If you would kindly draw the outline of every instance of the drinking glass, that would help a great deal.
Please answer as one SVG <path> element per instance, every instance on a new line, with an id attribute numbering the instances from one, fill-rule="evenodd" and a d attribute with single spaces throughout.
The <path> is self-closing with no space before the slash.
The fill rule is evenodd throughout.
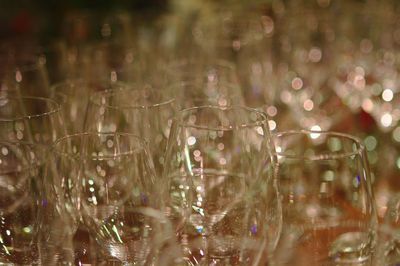
<path id="1" fill-rule="evenodd" d="M 42 168 L 45 151 L 45 147 L 26 142 L 14 142 L 0 141 L 0 178 L 1 182 L 0 191 L 0 217 L 1 221 L 0 232 L 0 264 L 5 265 L 30 265 L 39 263 L 39 255 L 37 247 L 37 243 L 40 224 L 39 219 L 40 185 L 43 173 Z"/>
<path id="2" fill-rule="evenodd" d="M 159 199 L 155 197 L 156 193 L 154 168 L 145 141 L 131 134 L 115 133 L 83 133 L 67 136 L 55 142 L 55 149 L 62 153 L 66 152 L 71 161 L 71 170 L 78 175 L 70 177 L 78 184 L 75 188 L 79 199 L 75 205 L 82 215 L 82 219 L 89 231 L 90 235 L 100 249 L 95 252 L 108 263 L 137 263 L 142 264 L 155 262 L 158 253 L 166 242 L 167 237 L 163 234 L 171 231 L 165 218 L 157 209 L 160 203 Z"/>
<path id="3" fill-rule="evenodd" d="M 312 131 L 289 131 L 275 134 L 274 138 L 278 163 L 278 179 L 282 200 L 283 218 L 282 241 L 279 246 L 283 247 L 280 251 L 281 257 L 277 259 L 277 265 L 335 265 L 339 264 L 354 265 L 371 265 L 371 259 L 374 249 L 377 221 L 374 199 L 371 186 L 370 174 L 364 145 L 356 138 L 349 135 L 334 132 Z"/>
<path id="4" fill-rule="evenodd" d="M 174 120 L 168 144 L 163 180 L 163 198 L 165 202 L 165 212 L 173 223 L 184 253 L 184 259 L 189 263 L 204 265 L 256 265 L 268 257 L 265 253 L 272 251 L 279 236 L 281 221 L 281 212 L 274 175 L 274 163 L 273 150 L 266 115 L 253 109 L 237 106 L 222 107 L 218 106 L 203 106 L 182 110 Z"/>
<path id="5" fill-rule="evenodd" d="M 34 97 L 18 97 L 15 94 L 5 95 L 0 96 L 0 140 L 19 141 L 26 141 L 44 144 L 50 144 L 65 133 L 59 106 L 56 102 L 48 98 Z"/>
<path id="6" fill-rule="evenodd" d="M 104 91 L 93 94 L 90 100 L 86 116 L 85 127 L 85 131 L 96 132 L 124 132 L 133 133 L 143 138 L 149 143 L 150 153 L 156 167 L 157 174 L 160 174 L 165 160 L 164 156 L 166 144 L 169 135 L 171 120 L 175 113 L 177 107 L 175 99 L 166 92 L 156 89 L 151 88 L 146 85 L 133 85 L 122 88 L 118 88 Z"/>
<path id="7" fill-rule="evenodd" d="M 122 88 L 128 85 L 118 82 L 110 82 L 101 80 L 97 80 L 92 82 L 85 79 L 68 79 L 52 86 L 52 93 L 53 91 L 52 99 L 59 103 L 66 130 L 70 134 L 72 134 L 84 131 L 85 112 L 86 112 L 89 101 L 90 95 L 98 91 L 103 91 L 111 89 Z"/>

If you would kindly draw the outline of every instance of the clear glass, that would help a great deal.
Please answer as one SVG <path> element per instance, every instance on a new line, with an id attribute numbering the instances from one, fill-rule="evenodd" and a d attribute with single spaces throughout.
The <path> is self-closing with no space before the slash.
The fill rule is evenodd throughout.
<path id="1" fill-rule="evenodd" d="M 124 132 L 133 133 L 143 138 L 148 142 L 151 155 L 156 167 L 157 175 L 161 173 L 165 160 L 164 156 L 167 140 L 169 136 L 171 122 L 177 108 L 175 98 L 160 90 L 138 85 L 139 86 L 129 86 L 125 88 L 118 88 L 104 91 L 93 94 L 90 100 L 86 116 L 85 127 L 85 131 L 96 132 Z"/>
<path id="2" fill-rule="evenodd" d="M 120 263 L 124 265 L 128 263 L 137 263 L 141 265 L 154 262 L 158 258 L 157 254 L 169 238 L 164 234 L 168 232 L 172 233 L 164 216 L 157 210 L 160 202 L 156 196 L 154 167 L 146 145 L 145 141 L 131 134 L 123 133 L 82 133 L 67 136 L 57 141 L 54 146 L 56 151 L 70 167 L 66 167 L 63 176 L 71 178 L 70 184 L 77 184 L 69 189 L 73 204 L 81 213 L 83 222 L 86 226 L 92 239 L 96 241 L 99 250 L 95 251 L 98 260 L 109 263 Z M 60 182 L 57 187 L 61 187 L 64 182 Z M 75 196 L 78 201 L 74 201 Z"/>
<path id="3" fill-rule="evenodd" d="M 38 97 L 17 97 L 12 94 L 13 96 L 4 95 L 0 97 L 0 140 L 19 141 L 26 141 L 44 144 L 51 144 L 58 138 L 65 134 L 65 129 L 63 124 L 59 105 L 51 99 Z"/>
<path id="4" fill-rule="evenodd" d="M 339 133 L 315 131 L 289 131 L 275 134 L 274 139 L 278 160 L 278 177 L 283 209 L 283 225 L 281 241 L 278 247 L 278 254 L 277 265 L 335 265 L 339 264 L 354 265 L 371 265 L 371 256 L 374 250 L 377 220 L 374 198 L 371 186 L 369 167 L 365 148 L 359 140 L 351 136 Z"/>
<path id="5" fill-rule="evenodd" d="M 25 142 L 10 142 L 0 141 L 0 180 L 1 184 L 0 189 L 0 217 L 1 221 L 0 234 L 1 243 L 0 250 L 0 265 L 37 265 L 39 262 L 39 255 L 37 247 L 37 243 L 40 226 L 40 221 L 39 210 L 41 202 L 41 186 L 43 170 L 42 169 L 45 151 L 45 147 Z"/>
<path id="6" fill-rule="evenodd" d="M 72 134 L 82 132 L 84 131 L 84 127 L 85 115 L 91 94 L 101 91 L 104 91 L 112 89 L 121 89 L 127 87 L 126 84 L 119 82 L 110 82 L 98 80 L 92 82 L 84 79 L 68 79 L 52 86 L 52 93 L 53 91 L 52 99 L 59 103 L 62 115 L 64 119 L 64 124 L 68 134 Z"/>
<path id="7" fill-rule="evenodd" d="M 261 263 L 261 259 L 267 261 L 267 255 L 274 247 L 279 236 L 281 221 L 281 212 L 274 175 L 274 163 L 273 150 L 266 115 L 255 110 L 237 106 L 226 107 L 212 106 L 202 106 L 183 110 L 178 114 L 173 123 L 167 149 L 165 170 L 162 184 L 165 212 L 173 223 L 184 254 L 182 259 L 194 264 L 207 265 L 245 265 Z"/>

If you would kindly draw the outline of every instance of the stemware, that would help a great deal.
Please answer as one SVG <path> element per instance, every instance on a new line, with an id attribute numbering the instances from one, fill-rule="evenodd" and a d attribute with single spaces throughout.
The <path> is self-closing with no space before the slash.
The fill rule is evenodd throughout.
<path id="1" fill-rule="evenodd" d="M 75 189 L 78 200 L 74 206 L 81 212 L 83 222 L 87 227 L 91 236 L 100 248 L 95 254 L 108 262 L 121 263 L 151 263 L 157 259 L 157 255 L 168 238 L 164 235 L 168 230 L 168 223 L 163 216 L 157 209 L 160 203 L 156 197 L 154 168 L 145 141 L 131 134 L 123 133 L 81 133 L 64 137 L 55 143 L 56 152 L 63 153 L 70 157 L 72 170 L 78 175 L 70 177 L 77 183 Z"/>
<path id="2" fill-rule="evenodd" d="M 334 265 L 339 264 L 370 265 L 374 249 L 377 220 L 365 147 L 357 138 L 344 134 L 331 132 L 313 131 L 289 131 L 275 134 L 274 138 L 278 160 L 278 177 L 283 209 L 283 228 L 281 257 L 277 259 L 277 265 Z M 283 243 L 290 240 L 292 243 Z"/>
<path id="3" fill-rule="evenodd" d="M 175 113 L 177 108 L 175 98 L 163 91 L 151 88 L 146 85 L 142 87 L 137 85 L 103 91 L 93 94 L 90 100 L 86 116 L 85 127 L 85 131 L 96 132 L 124 132 L 133 133 L 143 138 L 149 143 L 150 153 L 156 167 L 157 174 L 160 174 L 165 160 L 164 156 L 166 144 L 169 135 L 171 120 Z"/>
<path id="4" fill-rule="evenodd" d="M 191 263 L 203 265 L 210 264 L 250 265 L 260 263 L 260 258 L 266 259 L 265 252 L 273 250 L 280 228 L 280 208 L 274 176 L 274 160 L 266 115 L 255 110 L 237 106 L 222 107 L 218 106 L 204 106 L 186 109 L 180 112 L 173 123 L 167 149 L 165 171 L 163 177 L 163 198 L 166 202 L 165 211 L 174 225 L 184 252 L 184 259 Z"/>
<path id="5" fill-rule="evenodd" d="M 48 98 L 34 97 L 19 97 L 14 94 L 4 95 L 0 97 L 0 140 L 21 141 L 26 141 L 44 144 L 50 144 L 65 133 L 59 106 L 56 102 Z"/>
<path id="6" fill-rule="evenodd" d="M 52 99 L 59 103 L 66 130 L 70 134 L 76 133 L 84 131 L 84 127 L 85 115 L 91 94 L 100 91 L 123 88 L 127 86 L 126 84 L 119 82 L 111 82 L 99 79 L 95 81 L 89 81 L 85 79 L 68 79 L 52 86 Z"/>
<path id="7" fill-rule="evenodd" d="M 38 235 L 40 231 L 39 206 L 40 198 L 41 194 L 40 189 L 40 184 L 42 180 L 42 167 L 45 154 L 45 147 L 39 145 L 26 142 L 14 142 L 0 141 L 0 178 L 1 182 L 0 211 L 1 226 L 0 227 L 0 237 L 1 241 L 0 252 L 0 264 L 5 265 L 30 265 L 39 263 L 39 254 L 37 246 Z"/>

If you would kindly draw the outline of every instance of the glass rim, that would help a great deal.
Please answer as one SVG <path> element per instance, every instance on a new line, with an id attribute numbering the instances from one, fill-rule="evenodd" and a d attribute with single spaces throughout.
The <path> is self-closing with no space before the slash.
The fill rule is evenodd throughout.
<path id="1" fill-rule="evenodd" d="M 360 139 L 352 135 L 345 133 L 333 131 L 326 131 L 308 130 L 304 129 L 302 130 L 291 130 L 271 133 L 271 135 L 275 148 L 273 152 L 274 155 L 291 159 L 296 159 L 312 161 L 326 160 L 335 159 L 345 158 L 353 156 L 362 154 L 365 150 L 365 146 Z M 349 140 L 353 142 L 356 146 L 356 150 L 350 151 L 337 152 L 331 155 L 322 153 L 318 157 L 318 154 L 313 156 L 295 155 L 288 154 L 284 152 L 280 152 L 276 151 L 275 139 L 291 135 L 300 135 L 309 136 L 313 134 L 318 135 L 322 135 L 336 137 Z"/>
<path id="2" fill-rule="evenodd" d="M 51 103 L 52 107 L 47 111 L 42 113 L 30 115 L 28 114 L 13 118 L 7 119 L 9 118 L 4 118 L 0 117 L 0 122 L 11 122 L 16 121 L 41 117 L 48 116 L 56 113 L 59 112 L 60 108 L 60 104 L 56 101 L 50 98 L 43 97 L 29 96 L 15 97 L 17 96 L 11 95 L 12 96 L 6 95 L 8 96 L 0 96 L 0 101 L 10 99 L 17 100 L 15 101 L 24 100 L 32 100 L 44 102 L 49 103 Z"/>
<path id="3" fill-rule="evenodd" d="M 64 136 L 56 140 L 51 146 L 51 150 L 57 154 L 65 157 L 69 157 L 77 159 L 85 158 L 88 159 L 99 158 L 104 159 L 117 158 L 126 156 L 131 155 L 143 150 L 147 153 L 147 142 L 142 138 L 136 135 L 131 133 L 121 132 L 79 132 L 81 133 L 69 134 Z M 130 151 L 120 153 L 113 155 L 107 155 L 95 156 L 88 154 L 77 154 L 61 151 L 63 150 L 56 147 L 61 144 L 65 143 L 70 140 L 77 138 L 81 138 L 87 136 L 95 136 L 99 137 L 104 136 L 123 136 L 136 139 L 140 146 L 140 147 L 133 149 L 128 150 Z"/>
<path id="4" fill-rule="evenodd" d="M 89 102 L 97 106 L 103 106 L 107 108 L 114 109 L 126 110 L 141 109 L 148 109 L 160 107 L 171 104 L 175 102 L 175 98 L 172 97 L 155 104 L 147 105 L 118 106 L 107 104 L 103 104 L 99 103 L 98 97 L 104 96 L 108 98 L 108 97 L 116 95 L 120 92 L 143 92 L 147 91 L 156 92 L 163 96 L 167 94 L 163 91 L 149 87 L 151 88 L 135 88 L 135 85 L 129 84 L 123 84 L 123 87 L 114 88 L 96 92 L 91 95 Z"/>
<path id="5" fill-rule="evenodd" d="M 193 128 L 205 130 L 225 131 L 229 131 L 233 130 L 238 129 L 250 128 L 263 125 L 267 127 L 269 132 L 268 120 L 268 116 L 263 112 L 256 109 L 240 105 L 219 106 L 211 105 L 204 105 L 202 106 L 197 106 L 183 109 L 179 111 L 177 116 L 173 118 L 178 124 L 181 127 Z M 251 123 L 246 123 L 236 126 L 228 126 L 212 127 L 200 125 L 193 125 L 182 122 L 182 118 L 186 113 L 189 114 L 193 111 L 200 110 L 203 109 L 216 109 L 224 111 L 228 110 L 237 109 L 244 110 L 250 113 L 254 113 L 263 118 L 262 119 Z"/>

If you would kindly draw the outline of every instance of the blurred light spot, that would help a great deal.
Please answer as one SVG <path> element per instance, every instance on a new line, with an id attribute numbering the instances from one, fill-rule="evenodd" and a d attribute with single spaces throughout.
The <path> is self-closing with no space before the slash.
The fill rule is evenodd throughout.
<path id="1" fill-rule="evenodd" d="M 390 89 L 385 89 L 382 93 L 382 99 L 387 102 L 390 102 L 393 98 L 393 91 Z"/>
<path id="2" fill-rule="evenodd" d="M 398 159 L 397 157 L 396 164 L 397 168 L 399 168 L 400 170 L 400 156 Z"/>
<path id="3" fill-rule="evenodd" d="M 334 179 L 334 172 L 332 170 L 328 170 L 324 173 L 323 178 L 324 180 L 330 182 L 328 181 L 333 181 Z"/>
<path id="4" fill-rule="evenodd" d="M 269 106 L 267 109 L 267 114 L 272 117 L 274 117 L 277 113 L 277 108 L 274 106 Z"/>
<path id="5" fill-rule="evenodd" d="M 195 157 L 199 157 L 201 154 L 200 150 L 195 150 L 193 153 Z"/>
<path id="6" fill-rule="evenodd" d="M 264 32 L 268 35 L 272 33 L 274 29 L 274 22 L 272 18 L 268 16 L 262 16 L 261 19 L 264 30 Z"/>
<path id="7" fill-rule="evenodd" d="M 257 224 L 253 224 L 250 229 L 251 232 L 254 236 L 257 232 Z"/>
<path id="8" fill-rule="evenodd" d="M 362 107 L 364 111 L 368 113 L 372 112 L 374 105 L 371 99 L 367 98 L 368 99 L 364 99 L 362 103 Z"/>
<path id="9" fill-rule="evenodd" d="M 241 46 L 241 44 L 240 40 L 234 40 L 232 43 L 232 48 L 236 51 L 240 50 Z"/>
<path id="10" fill-rule="evenodd" d="M 378 155 L 376 151 L 372 151 L 368 153 L 368 160 L 370 164 L 376 164 L 378 160 Z"/>
<path id="11" fill-rule="evenodd" d="M 116 82 L 117 80 L 117 73 L 115 71 L 111 71 L 110 76 L 111 83 L 112 82 Z"/>
<path id="12" fill-rule="evenodd" d="M 400 142 L 400 127 L 396 127 L 392 134 L 393 139 L 398 142 Z"/>
<path id="13" fill-rule="evenodd" d="M 364 53 L 370 53 L 372 51 L 373 47 L 373 46 L 372 42 L 368 39 L 363 39 L 360 44 L 360 50 Z"/>
<path id="14" fill-rule="evenodd" d="M 322 53 L 321 49 L 317 47 L 312 47 L 314 48 L 311 48 L 308 56 L 310 61 L 315 63 L 320 61 L 322 58 Z"/>
<path id="15" fill-rule="evenodd" d="M 228 103 L 226 99 L 224 98 L 220 98 L 218 101 L 218 105 L 221 106 L 227 106 L 227 102 Z"/>
<path id="16" fill-rule="evenodd" d="M 222 165 L 226 165 L 226 163 L 227 163 L 225 158 L 220 158 L 219 163 Z"/>
<path id="17" fill-rule="evenodd" d="M 327 193 L 328 191 L 328 187 L 326 182 L 322 182 L 320 186 L 320 193 Z"/>
<path id="18" fill-rule="evenodd" d="M 297 77 L 293 79 L 291 84 L 293 89 L 298 90 L 302 88 L 303 86 L 303 82 L 301 78 Z"/>
<path id="19" fill-rule="evenodd" d="M 287 91 L 285 90 L 281 93 L 280 97 L 283 103 L 289 104 L 292 100 L 292 95 Z"/>
<path id="20" fill-rule="evenodd" d="M 18 70 L 17 69 L 15 76 L 15 78 L 16 82 L 20 83 L 22 80 L 22 75 L 20 71 Z"/>
<path id="21" fill-rule="evenodd" d="M 321 127 L 319 125 L 315 125 L 310 128 L 312 131 L 321 131 Z M 321 135 L 317 133 L 311 133 L 310 136 L 312 139 L 315 139 L 319 137 Z"/>
<path id="22" fill-rule="evenodd" d="M 22 131 L 17 131 L 16 136 L 18 140 L 21 140 L 23 138 L 23 134 Z"/>
<path id="23" fill-rule="evenodd" d="M 273 120 L 269 120 L 268 122 L 269 128 L 271 131 L 276 129 L 276 125 L 277 125 L 275 121 Z"/>
<path id="24" fill-rule="evenodd" d="M 318 212 L 317 208 L 313 206 L 310 206 L 306 208 L 306 213 L 308 217 L 312 218 L 317 216 Z"/>
<path id="25" fill-rule="evenodd" d="M 380 120 L 381 124 L 385 127 L 389 127 L 392 123 L 393 120 L 391 114 L 387 113 L 386 113 L 383 115 L 382 116 Z"/>
<path id="26" fill-rule="evenodd" d="M 363 89 L 365 86 L 366 82 L 364 76 L 365 75 L 359 74 L 355 76 L 354 79 L 353 83 L 355 87 L 360 88 L 358 89 Z"/>
<path id="27" fill-rule="evenodd" d="M 9 151 L 8 148 L 4 147 L 3 148 L 2 146 L 1 151 L 4 156 L 8 155 Z"/>
<path id="28" fill-rule="evenodd" d="M 310 111 L 314 108 L 314 104 L 312 100 L 311 99 L 307 99 L 306 102 L 305 100 L 303 106 L 306 111 Z"/>
<path id="29" fill-rule="evenodd" d="M 103 24 L 103 25 L 101 29 L 101 35 L 104 37 L 109 37 L 111 34 L 111 28 L 109 24 L 107 23 Z"/>
<path id="30" fill-rule="evenodd" d="M 191 137 L 188 137 L 187 141 L 188 145 L 192 146 L 193 145 L 196 143 L 196 138 L 193 136 L 189 136 Z"/>
<path id="31" fill-rule="evenodd" d="M 106 144 L 107 142 L 107 147 L 110 148 L 111 148 L 115 145 L 114 144 L 113 140 L 109 139 L 110 140 L 107 140 Z"/>
<path id="32" fill-rule="evenodd" d="M 367 150 L 370 151 L 374 150 L 375 149 L 377 145 L 377 141 L 375 137 L 373 136 L 369 136 L 365 138 L 364 142 Z"/>
<path id="33" fill-rule="evenodd" d="M 256 130 L 258 134 L 263 135 L 264 135 L 264 131 L 262 127 L 257 127 Z"/>
<path id="34" fill-rule="evenodd" d="M 333 137 L 328 139 L 328 143 L 327 143 L 329 148 L 330 148 L 331 151 L 336 152 L 340 151 L 342 148 L 342 143 L 339 138 L 335 137 Z"/>
<path id="35" fill-rule="evenodd" d="M 224 149 L 224 144 L 223 143 L 219 143 L 217 146 L 218 150 L 220 150 L 220 151 Z"/>

